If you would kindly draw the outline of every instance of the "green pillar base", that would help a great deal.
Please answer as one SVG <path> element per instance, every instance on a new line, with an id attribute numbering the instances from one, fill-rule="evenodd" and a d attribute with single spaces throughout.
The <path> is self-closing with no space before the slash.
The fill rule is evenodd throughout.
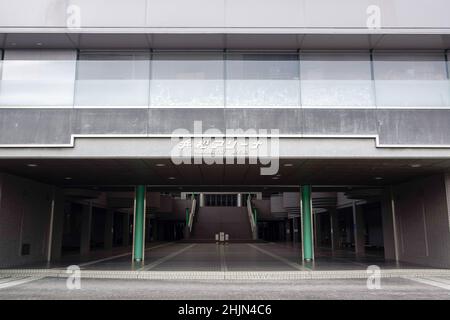
<path id="1" fill-rule="evenodd" d="M 136 186 L 135 193 L 135 197 L 134 228 L 133 256 L 134 262 L 142 262 L 144 258 L 144 254 L 145 236 L 144 232 L 145 220 L 145 204 L 146 190 L 146 186 L 140 185 Z"/>
<path id="2" fill-rule="evenodd" d="M 312 216 L 311 193 L 311 185 L 306 185 L 301 187 L 302 211 L 302 227 L 303 237 L 302 241 L 303 249 L 303 259 L 306 261 L 313 261 L 313 239 Z"/>

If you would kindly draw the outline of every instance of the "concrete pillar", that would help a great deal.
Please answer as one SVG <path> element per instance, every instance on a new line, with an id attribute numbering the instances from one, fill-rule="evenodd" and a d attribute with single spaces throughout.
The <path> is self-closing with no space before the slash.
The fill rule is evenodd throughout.
<path id="1" fill-rule="evenodd" d="M 313 233 L 316 247 L 320 246 L 321 237 L 320 230 L 320 216 L 316 213 L 313 210 L 313 222 L 314 220 L 313 227 Z"/>
<path id="2" fill-rule="evenodd" d="M 299 222 L 300 224 L 299 218 L 291 218 L 292 222 L 291 222 L 293 227 L 292 230 L 293 228 L 292 233 L 293 231 L 292 238 L 294 243 L 298 243 L 300 238 L 300 233 Z"/>
<path id="3" fill-rule="evenodd" d="M 330 220 L 331 232 L 330 231 L 331 237 L 331 247 L 333 251 L 339 249 L 340 247 L 341 231 L 339 226 L 339 222 L 338 211 L 336 208 L 331 208 L 333 209 L 329 209 Z"/>
<path id="4" fill-rule="evenodd" d="M 80 251 L 80 255 L 85 255 L 89 254 L 90 250 L 91 235 L 92 219 L 92 203 L 87 204 L 83 205 L 82 210 L 81 234 Z"/>
<path id="5" fill-rule="evenodd" d="M 105 220 L 104 242 L 104 249 L 107 250 L 111 250 L 113 246 L 113 235 L 114 229 L 113 231 L 114 219 L 114 210 L 108 209 L 106 213 Z"/>
<path id="6" fill-rule="evenodd" d="M 199 207 L 204 207 L 205 205 L 205 197 L 204 193 L 200 193 L 199 198 Z"/>
<path id="7" fill-rule="evenodd" d="M 313 241 L 312 214 L 312 208 L 311 185 L 303 185 L 301 189 L 302 218 L 302 233 L 303 237 L 302 241 L 303 251 L 303 260 L 310 261 L 314 259 L 314 251 L 313 247 L 314 239 Z"/>
<path id="8" fill-rule="evenodd" d="M 357 256 L 361 256 L 365 255 L 365 225 L 363 207 L 356 204 L 356 202 L 353 202 L 353 218 L 355 249 L 355 253 Z"/>
<path id="9" fill-rule="evenodd" d="M 128 213 L 124 213 L 122 216 L 123 222 L 122 221 L 123 227 L 123 241 L 122 245 L 125 246 L 129 246 L 129 215 Z"/>
<path id="10" fill-rule="evenodd" d="M 133 235 L 133 261 L 140 262 L 144 260 L 145 240 L 145 216 L 146 200 L 145 202 L 146 194 L 146 186 L 140 185 L 135 187 L 135 194 L 134 217 L 134 221 L 133 228 L 134 226 Z"/>
<path id="11" fill-rule="evenodd" d="M 158 236 L 158 222 L 155 218 L 153 221 L 153 226 L 152 224 L 153 230 L 153 238 L 152 236 L 153 241 L 158 241 L 159 237 Z"/>
<path id="12" fill-rule="evenodd" d="M 52 208 L 53 216 L 50 227 L 52 231 L 48 238 L 50 239 L 47 251 L 47 261 L 59 261 L 61 257 L 62 247 L 62 243 L 64 227 L 65 209 L 65 203 L 64 194 L 62 190 L 58 188 L 54 187 L 52 199 Z"/>
<path id="13" fill-rule="evenodd" d="M 391 260 L 398 261 L 398 246 L 396 234 L 396 222 L 394 214 L 395 214 L 395 202 L 391 193 L 390 189 L 384 191 L 381 198 L 381 208 L 382 220 L 383 236 L 384 254 L 386 260 Z"/>
<path id="14" fill-rule="evenodd" d="M 287 218 L 285 221 L 285 240 L 288 242 L 292 241 L 291 240 L 291 226 L 290 219 Z"/>
<path id="15" fill-rule="evenodd" d="M 242 207 L 242 195 L 243 194 L 239 193 L 237 195 L 237 207 Z"/>

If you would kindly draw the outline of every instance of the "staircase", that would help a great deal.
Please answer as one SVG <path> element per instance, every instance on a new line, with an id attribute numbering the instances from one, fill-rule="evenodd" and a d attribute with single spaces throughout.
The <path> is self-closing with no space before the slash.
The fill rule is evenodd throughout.
<path id="1" fill-rule="evenodd" d="M 200 207 L 194 218 L 192 232 L 190 236 L 190 240 L 197 240 L 208 241 L 215 240 L 215 235 L 221 232 L 229 235 L 229 241 L 235 241 L 252 240 L 252 233 L 246 207 Z"/>

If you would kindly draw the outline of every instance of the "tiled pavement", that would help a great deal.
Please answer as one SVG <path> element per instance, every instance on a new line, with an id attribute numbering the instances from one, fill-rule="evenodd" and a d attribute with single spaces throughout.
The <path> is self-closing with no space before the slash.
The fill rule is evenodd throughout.
<path id="1" fill-rule="evenodd" d="M 326 249 L 316 250 L 316 260 L 312 263 L 302 263 L 300 256 L 301 248 L 292 244 L 280 243 L 232 243 L 224 245 L 220 245 L 213 243 L 156 243 L 147 246 L 144 264 L 132 264 L 130 252 L 116 252 L 117 255 L 106 257 L 99 255 L 89 262 L 81 259 L 81 263 L 73 256 L 57 265 L 37 265 L 12 269 L 0 269 L 0 276 L 35 276 L 68 277 L 64 269 L 69 265 L 78 265 L 81 269 L 84 277 L 94 278 L 135 279 L 273 279 L 328 279 L 363 278 L 367 277 L 367 267 L 373 265 L 380 267 L 383 277 L 406 276 L 410 277 L 431 276 L 450 276 L 450 270 L 442 270 L 407 264 L 397 264 L 393 262 L 386 261 L 380 256 L 375 255 L 356 258 L 352 252 L 345 251 L 333 252 Z"/>

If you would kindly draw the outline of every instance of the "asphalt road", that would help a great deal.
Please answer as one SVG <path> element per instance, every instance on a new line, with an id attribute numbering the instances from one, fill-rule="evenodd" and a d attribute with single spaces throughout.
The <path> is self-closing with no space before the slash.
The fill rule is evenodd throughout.
<path id="1" fill-rule="evenodd" d="M 381 289 L 368 290 L 365 279 L 325 280 L 279 281 L 248 281 L 210 280 L 206 281 L 194 280 L 126 280 L 92 279 L 81 279 L 81 289 L 68 290 L 66 284 L 66 279 L 60 278 L 45 278 L 36 280 L 31 278 L 23 279 L 3 279 L 3 287 L 0 280 L 0 300 L 17 299 L 156 299 L 164 300 L 175 299 L 250 299 L 254 300 L 275 299 L 443 299 L 450 300 L 450 278 L 440 278 L 412 280 L 401 278 L 391 278 L 381 279 Z"/>

